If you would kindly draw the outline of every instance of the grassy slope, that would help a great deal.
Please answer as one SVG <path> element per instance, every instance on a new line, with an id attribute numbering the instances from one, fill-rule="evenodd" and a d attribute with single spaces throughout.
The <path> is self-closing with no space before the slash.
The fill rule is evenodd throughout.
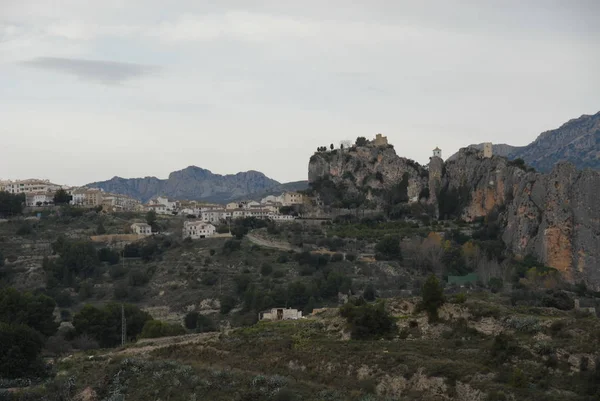
<path id="1" fill-rule="evenodd" d="M 396 315 L 399 333 L 394 340 L 355 341 L 346 339 L 345 324 L 334 309 L 304 320 L 273 323 L 265 323 L 224 333 L 170 339 L 172 346 L 157 340 L 154 349 L 151 341 L 89 360 L 86 355 L 77 355 L 59 364 L 61 378 L 73 376 L 76 386 L 71 391 L 73 395 L 90 386 L 101 400 L 111 393 L 122 393 L 128 401 L 155 399 L 183 400 L 198 399 L 225 400 L 276 400 L 280 399 L 315 400 L 439 400 L 450 399 L 465 400 L 504 399 L 531 400 L 585 400 L 575 393 L 585 386 L 587 376 L 579 372 L 581 356 L 589 356 L 591 365 L 600 340 L 600 323 L 595 319 L 550 309 L 516 309 L 506 305 L 502 298 L 469 299 L 466 304 L 446 304 L 441 314 L 443 323 L 429 325 L 424 315 L 411 313 L 416 300 L 391 299 L 387 306 Z M 504 362 L 492 353 L 494 337 L 487 334 L 490 329 L 505 330 L 517 346 Z M 37 391 L 48 391 L 48 386 Z"/>

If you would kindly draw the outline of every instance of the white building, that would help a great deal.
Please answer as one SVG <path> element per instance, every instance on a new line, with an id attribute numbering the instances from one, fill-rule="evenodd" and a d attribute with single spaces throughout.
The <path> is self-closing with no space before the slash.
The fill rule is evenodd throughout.
<path id="1" fill-rule="evenodd" d="M 259 320 L 277 321 L 280 320 L 296 320 L 302 318 L 302 312 L 296 309 L 287 308 L 272 308 L 259 313 Z"/>
<path id="2" fill-rule="evenodd" d="M 439 147 L 435 147 L 437 148 L 433 149 L 433 157 L 437 157 L 442 158 L 442 152 L 440 148 Z"/>
<path id="3" fill-rule="evenodd" d="M 218 224 L 220 221 L 225 220 L 232 217 L 233 210 L 217 209 L 210 209 L 212 210 L 202 211 L 202 221 L 205 222 Z"/>
<path id="4" fill-rule="evenodd" d="M 32 207 L 35 206 L 45 206 L 54 203 L 54 192 L 36 192 L 34 193 L 26 193 L 26 206 Z"/>
<path id="5" fill-rule="evenodd" d="M 131 229 L 134 234 L 143 235 L 151 235 L 152 233 L 151 227 L 149 224 L 145 223 L 134 223 L 131 225 Z"/>
<path id="6" fill-rule="evenodd" d="M 243 206 L 238 202 L 229 202 L 231 203 L 227 203 L 225 207 L 228 210 L 232 210 L 241 208 Z"/>
<path id="7" fill-rule="evenodd" d="M 270 219 L 276 222 L 290 222 L 295 220 L 297 218 L 294 216 L 288 215 L 272 214 L 271 214 L 267 217 Z"/>
<path id="8" fill-rule="evenodd" d="M 105 207 L 114 211 L 132 211 L 137 209 L 142 203 L 138 200 L 122 194 L 102 193 L 102 205 Z"/>
<path id="9" fill-rule="evenodd" d="M 156 214 L 173 214 L 177 212 L 179 206 L 177 201 L 168 199 L 168 198 L 161 196 L 151 199 L 146 206 L 151 210 L 155 210 Z"/>
<path id="10" fill-rule="evenodd" d="M 268 197 L 262 198 L 260 203 L 264 205 L 264 204 L 273 203 L 278 204 L 276 203 L 282 204 L 284 200 L 283 197 L 284 199 L 283 195 L 276 196 L 274 195 L 269 195 Z"/>
<path id="11" fill-rule="evenodd" d="M 52 183 L 48 180 L 32 179 L 26 179 L 24 180 L 19 180 L 13 181 L 9 180 L 0 182 L 0 189 L 10 193 L 23 193 L 46 192 L 54 192 L 62 188 L 62 186 Z"/>
<path id="12" fill-rule="evenodd" d="M 215 226 L 209 223 L 199 220 L 194 221 L 185 221 L 183 227 L 183 238 L 189 238 L 193 239 L 206 238 L 211 236 L 215 234 L 216 230 Z"/>

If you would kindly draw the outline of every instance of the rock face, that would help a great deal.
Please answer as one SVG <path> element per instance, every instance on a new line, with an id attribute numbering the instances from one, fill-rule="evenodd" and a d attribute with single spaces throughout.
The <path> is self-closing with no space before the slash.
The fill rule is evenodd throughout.
<path id="1" fill-rule="evenodd" d="M 162 180 L 155 177 L 136 178 L 128 179 L 116 177 L 106 181 L 91 183 L 86 186 L 100 188 L 106 191 L 128 195 L 146 202 L 153 197 L 162 195 L 178 199 L 199 200 L 210 202 L 226 202 L 230 200 L 246 196 L 250 194 L 266 192 L 270 189 L 281 185 L 280 183 L 267 177 L 262 173 L 255 171 L 242 172 L 232 175 L 224 175 L 214 174 L 208 170 L 193 166 L 181 170 L 172 172 L 166 180 Z"/>
<path id="2" fill-rule="evenodd" d="M 376 207 L 382 205 L 376 191 L 397 184 L 406 173 L 409 177 L 408 194 L 411 201 L 416 201 L 424 188 L 428 188 L 430 196 L 428 202 L 441 208 L 441 198 L 452 192 L 459 194 L 458 209 L 461 218 L 468 221 L 487 216 L 492 212 L 498 213 L 498 221 L 503 229 L 502 239 L 508 249 L 517 256 L 524 257 L 531 254 L 544 263 L 561 271 L 565 279 L 572 282 L 585 281 L 589 287 L 600 289 L 600 200 L 600 173 L 589 169 L 580 171 L 572 163 L 559 163 L 547 174 L 536 172 L 528 167 L 499 156 L 484 158 L 482 152 L 469 148 L 462 148 L 454 159 L 445 163 L 439 157 L 432 157 L 427 169 L 409 160 L 397 156 L 392 147 L 380 147 L 369 145 L 343 151 L 319 152 L 312 156 L 309 165 L 309 182 L 314 184 L 326 178 L 337 185 L 341 183 L 345 191 L 341 196 L 350 196 L 354 193 L 368 192 Z"/>
<path id="3" fill-rule="evenodd" d="M 354 146 L 348 149 L 318 152 L 311 157 L 308 170 L 309 185 L 323 179 L 329 179 L 337 186 L 343 188 L 346 195 L 350 195 L 360 193 L 364 193 L 368 199 L 377 203 L 381 201 L 382 192 L 401 182 L 406 173 L 408 181 L 407 194 L 409 199 L 416 200 L 421 192 L 427 185 L 428 176 L 426 168 L 409 159 L 399 157 L 391 145 L 378 146 L 372 143 L 368 143 L 364 146 Z"/>
<path id="4" fill-rule="evenodd" d="M 572 282 L 584 281 L 593 288 L 600 288 L 600 192 L 600 172 L 589 170 L 579 171 L 572 163 L 559 163 L 547 174 L 533 172 L 509 162 L 503 157 L 482 158 L 481 153 L 470 149 L 462 149 L 454 160 L 446 163 L 441 185 L 453 188 L 467 187 L 470 194 L 469 201 L 462 210 L 462 218 L 468 221 L 488 215 L 492 210 L 501 211 L 500 218 L 504 226 L 503 240 L 508 248 L 517 256 L 535 255 L 542 262 L 561 271 L 565 279 Z"/>
<path id="5" fill-rule="evenodd" d="M 516 147 L 504 144 L 493 144 L 493 151 L 494 155 L 506 157 L 512 160 L 519 158 L 537 170 L 546 173 L 550 172 L 556 163 L 567 161 L 573 163 L 578 169 L 591 168 L 600 171 L 600 112 L 594 115 L 583 115 L 564 124 L 558 129 L 547 131 L 539 135 L 537 139 L 529 145 L 521 147 Z M 483 144 L 468 146 L 477 150 L 483 150 Z M 447 161 L 453 161 L 459 154 L 453 154 Z"/>

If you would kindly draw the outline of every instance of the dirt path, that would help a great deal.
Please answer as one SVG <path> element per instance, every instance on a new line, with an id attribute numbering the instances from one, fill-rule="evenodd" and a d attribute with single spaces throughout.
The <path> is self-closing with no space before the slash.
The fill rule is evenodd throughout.
<path id="1" fill-rule="evenodd" d="M 287 242 L 273 241 L 263 238 L 256 236 L 255 234 L 249 233 L 246 237 L 249 241 L 256 245 L 261 246 L 267 248 L 275 249 L 284 251 L 288 251 L 301 252 L 299 248 L 295 247 Z"/>
<path id="2" fill-rule="evenodd" d="M 174 345 L 184 345 L 205 342 L 209 340 L 217 338 L 221 332 L 212 332 L 210 333 L 192 334 L 180 336 L 156 338 L 157 339 L 143 339 L 138 341 L 134 346 L 130 346 L 126 348 L 113 351 L 100 356 L 138 355 L 143 354 L 147 354 L 155 350 L 168 347 Z"/>

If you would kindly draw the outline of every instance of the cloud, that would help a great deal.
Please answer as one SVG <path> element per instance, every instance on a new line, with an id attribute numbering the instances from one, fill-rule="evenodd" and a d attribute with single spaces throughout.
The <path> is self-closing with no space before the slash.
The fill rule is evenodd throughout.
<path id="1" fill-rule="evenodd" d="M 91 60 L 70 58 L 46 57 L 39 57 L 23 62 L 23 64 L 32 67 L 65 73 L 77 76 L 80 79 L 98 82 L 109 85 L 117 85 L 122 83 L 127 80 L 158 72 L 160 68 L 155 66 L 108 61 Z"/>

